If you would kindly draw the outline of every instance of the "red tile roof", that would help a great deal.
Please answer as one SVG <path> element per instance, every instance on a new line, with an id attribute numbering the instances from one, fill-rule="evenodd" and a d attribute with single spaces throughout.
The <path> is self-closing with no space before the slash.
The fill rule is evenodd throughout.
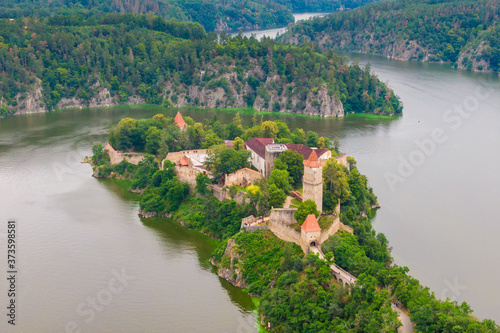
<path id="1" fill-rule="evenodd" d="M 186 158 L 185 159 L 184 157 L 180 159 L 179 164 L 182 166 L 188 166 L 189 164 Z"/>
<path id="2" fill-rule="evenodd" d="M 309 157 L 305 162 L 304 160 L 304 165 L 310 167 L 321 167 L 322 165 L 317 156 L 315 152 L 315 150 L 313 150 Z"/>
<path id="3" fill-rule="evenodd" d="M 245 143 L 247 147 L 259 155 L 260 157 L 265 158 L 265 149 L 266 145 L 275 143 L 273 138 L 252 138 Z"/>
<path id="4" fill-rule="evenodd" d="M 106 150 L 113 151 L 117 151 L 110 145 L 112 144 L 108 143 L 107 144 L 105 147 Z"/>
<path id="5" fill-rule="evenodd" d="M 253 170 L 249 168 L 243 168 L 236 171 L 237 172 L 243 170 L 248 171 L 246 172 L 251 172 L 256 174 L 261 175 L 261 173 L 257 171 Z"/>
<path id="6" fill-rule="evenodd" d="M 259 155 L 260 157 L 265 158 L 265 154 L 266 146 L 270 144 L 274 144 L 274 138 L 252 138 L 244 144 L 250 149 Z M 329 150 L 325 148 L 319 149 L 313 149 L 303 144 L 284 144 L 289 149 L 297 152 L 303 156 L 306 161 L 309 158 L 312 152 L 315 151 L 317 156 L 321 156 L 325 153 L 329 151 Z"/>
<path id="7" fill-rule="evenodd" d="M 307 216 L 304 222 L 301 227 L 304 232 L 310 232 L 317 231 L 321 231 L 321 229 L 317 221 L 317 219 L 315 215 L 313 214 L 311 214 Z"/>
<path id="8" fill-rule="evenodd" d="M 174 121 L 177 126 L 181 128 L 187 126 L 187 125 L 179 111 L 176 115 Z"/>

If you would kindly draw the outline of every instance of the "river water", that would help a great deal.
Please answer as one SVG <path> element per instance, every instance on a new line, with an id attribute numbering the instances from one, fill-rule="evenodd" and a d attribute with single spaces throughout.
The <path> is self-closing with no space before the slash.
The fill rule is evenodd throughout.
<path id="1" fill-rule="evenodd" d="M 72 332 L 74 327 L 86 332 L 256 332 L 254 307 L 249 296 L 218 278 L 206 260 L 216 244 L 204 236 L 163 219 L 143 220 L 137 216 L 137 197 L 124 191 L 118 182 L 92 179 L 90 166 L 79 161 L 90 153 L 93 142 L 105 142 L 109 126 L 126 116 L 145 118 L 161 112 L 172 117 L 176 111 L 154 106 L 126 106 L 117 108 L 73 110 L 12 117 L 0 121 L 0 245 L 5 252 L 6 220 L 17 219 L 18 260 L 17 326 L 7 327 L 3 311 L 0 332 Z M 499 167 L 500 81 L 492 76 L 456 71 L 447 66 L 400 62 L 372 56 L 349 55 L 360 58 L 360 64 L 370 62 L 375 73 L 395 90 L 405 104 L 404 116 L 394 119 L 374 119 L 369 117 L 349 116 L 343 119 L 320 119 L 295 115 L 265 114 L 264 119 L 283 119 L 289 126 L 315 130 L 321 135 L 339 138 L 342 150 L 355 157 L 362 172 L 366 174 L 382 206 L 374 221 L 375 230 L 387 234 L 396 264 L 409 266 L 411 273 L 440 297 L 469 302 L 479 318 L 491 318 L 500 322 L 500 288 L 497 279 L 500 274 L 498 261 L 500 228 L 496 208 L 500 201 L 500 178 Z M 223 122 L 231 120 L 235 114 L 216 110 L 184 110 L 184 114 L 198 121 L 215 115 Z M 1 300 L 5 305 L 7 282 L 2 277 L 0 285 Z M 462 106 L 462 113 L 451 113 L 455 105 Z M 5 273 L 7 263 L 2 259 L 0 266 Z M 244 114 L 244 121 L 249 122 L 251 114 Z"/>
<path id="2" fill-rule="evenodd" d="M 282 34 L 286 32 L 288 28 L 286 27 L 279 28 L 263 30 L 253 30 L 242 32 L 243 36 L 249 37 L 253 36 L 259 40 L 263 37 L 269 37 L 273 39 Z M 307 20 L 316 17 L 324 17 L 330 13 L 294 13 L 293 15 L 296 23 L 303 20 Z M 231 34 L 238 34 L 236 32 Z"/>

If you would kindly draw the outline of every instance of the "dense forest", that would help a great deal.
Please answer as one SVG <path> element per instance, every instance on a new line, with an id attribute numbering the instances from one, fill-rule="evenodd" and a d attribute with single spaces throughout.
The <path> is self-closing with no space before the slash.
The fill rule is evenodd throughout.
<path id="1" fill-rule="evenodd" d="M 376 0 L 349 0 L 345 1 L 337 0 L 333 1 L 327 0 L 272 0 L 268 1 L 248 0 L 191 0 L 187 1 L 177 0 L 62 0 L 55 1 L 45 0 L 3 0 L 0 4 L 0 18 L 13 18 L 33 16 L 44 17 L 70 10 L 76 10 L 81 14 L 88 16 L 98 13 L 124 13 L 145 14 L 150 12 L 157 14 L 166 19 L 175 19 L 183 21 L 192 21 L 200 23 L 208 31 L 230 31 L 260 29 L 265 29 L 283 26 L 294 22 L 292 12 L 304 12 L 308 11 L 321 12 L 333 12 L 341 9 L 351 9 Z"/>
<path id="2" fill-rule="evenodd" d="M 320 44 L 323 49 L 331 48 L 368 53 L 382 54 L 386 56 L 398 59 L 434 62 L 450 62 L 461 69 L 500 72 L 500 28 L 499 24 L 500 0 L 400 0 L 398 1 L 384 1 L 366 6 L 344 13 L 339 13 L 323 18 L 301 23 L 292 27 L 291 32 L 284 36 L 284 40 L 296 44 L 304 41 L 308 42 L 313 41 Z"/>
<path id="3" fill-rule="evenodd" d="M 299 46 L 283 45 L 268 38 L 261 41 L 239 35 L 231 38 L 223 32 L 219 38 L 214 32 L 207 34 L 199 23 L 168 21 L 155 15 L 107 14 L 92 16 L 86 19 L 80 14 L 71 13 L 43 18 L 31 17 L 0 21 L 0 92 L 2 96 L 0 116 L 16 112 L 40 112 L 64 107 L 107 106 L 122 103 L 148 103 L 168 106 L 235 107 L 250 106 L 260 110 L 303 113 L 320 116 L 342 116 L 346 113 L 361 112 L 390 115 L 402 112 L 402 105 L 394 92 L 372 74 L 369 65 L 363 68 L 331 52 L 321 54 L 309 45 Z"/>

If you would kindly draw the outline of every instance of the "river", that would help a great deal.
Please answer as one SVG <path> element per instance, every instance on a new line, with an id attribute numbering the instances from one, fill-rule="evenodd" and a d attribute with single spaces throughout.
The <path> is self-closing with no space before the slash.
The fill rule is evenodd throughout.
<path id="1" fill-rule="evenodd" d="M 89 165 L 79 163 L 83 156 L 90 155 L 93 142 L 105 142 L 109 126 L 126 116 L 145 118 L 161 112 L 172 117 L 176 111 L 154 106 L 126 106 L 113 108 L 73 110 L 11 117 L 0 121 L 0 245 L 5 252 L 6 220 L 16 218 L 18 247 L 17 261 L 18 277 L 17 327 L 6 327 L 5 319 L 0 322 L 1 332 L 70 332 L 77 328 L 84 332 L 255 332 L 256 317 L 250 296 L 217 277 L 206 260 L 216 244 L 204 236 L 163 219 L 143 220 L 137 216 L 137 197 L 122 190 L 120 183 L 92 178 Z M 321 119 L 294 115 L 266 114 L 263 119 L 282 119 L 291 126 L 314 130 L 320 134 L 339 138 L 342 150 L 355 157 L 362 172 L 366 174 L 382 206 L 374 221 L 375 230 L 387 234 L 396 264 L 409 266 L 411 274 L 441 297 L 469 302 L 479 318 L 491 318 L 500 322 L 500 287 L 497 281 L 500 271 L 498 263 L 500 225 L 495 208 L 500 202 L 500 178 L 499 167 L 500 81 L 492 76 L 456 71 L 448 66 L 401 62 L 373 56 L 351 55 L 360 58 L 360 64 L 370 62 L 375 73 L 392 87 L 405 103 L 404 116 L 394 119 L 374 119 L 370 117 L 349 116 L 343 119 Z M 216 115 L 222 122 L 231 120 L 235 114 L 217 110 L 184 110 L 197 121 Z M 8 287 L 5 279 L 0 279 L 0 292 L 4 295 Z M 455 105 L 462 106 L 463 112 L 452 116 L 450 111 Z M 245 113 L 243 120 L 249 122 L 251 115 Z M 6 272 L 4 259 L 0 266 Z"/>
<path id="2" fill-rule="evenodd" d="M 246 31 L 241 34 L 244 36 L 249 37 L 253 36 L 259 40 L 263 37 L 269 37 L 273 39 L 287 31 L 288 27 L 282 27 L 280 28 L 271 29 L 263 30 L 254 30 Z M 316 17 L 324 17 L 330 13 L 294 13 L 293 15 L 296 23 L 303 20 L 307 20 Z M 232 35 L 239 33 L 237 32 L 233 32 Z"/>

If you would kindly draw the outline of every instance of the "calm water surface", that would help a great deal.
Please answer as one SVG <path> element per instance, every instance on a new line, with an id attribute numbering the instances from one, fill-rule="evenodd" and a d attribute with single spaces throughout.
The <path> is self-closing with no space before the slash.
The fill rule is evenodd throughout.
<path id="1" fill-rule="evenodd" d="M 263 37 L 269 37 L 273 39 L 287 31 L 288 27 L 284 27 L 280 28 L 271 29 L 263 30 L 252 30 L 243 32 L 243 36 L 251 37 L 252 35 L 259 40 Z M 324 17 L 330 13 L 294 13 L 293 15 L 296 23 L 300 21 L 307 20 L 316 17 Z"/>
<path id="2" fill-rule="evenodd" d="M 254 307 L 246 294 L 222 281 L 214 274 L 207 260 L 216 245 L 205 237 L 162 219 L 148 221 L 139 219 L 137 197 L 123 191 L 119 183 L 93 179 L 89 165 L 78 163 L 90 152 L 93 141 L 105 142 L 109 126 L 124 117 L 146 118 L 160 112 L 173 117 L 175 111 L 156 107 L 132 106 L 105 109 L 73 110 L 0 119 L 0 201 L 1 239 L 5 240 L 5 221 L 12 217 L 18 220 L 19 260 L 19 283 L 18 326 L 12 332 L 64 332 L 67 325 L 76 325 L 84 332 L 220 332 L 255 331 Z M 376 74 L 393 88 L 405 104 L 404 116 L 394 119 L 379 119 L 351 116 L 339 120 L 276 114 L 265 115 L 264 119 L 282 119 L 290 125 L 318 131 L 320 135 L 339 138 L 342 150 L 355 157 L 362 172 L 366 174 L 382 205 L 373 224 L 377 231 L 385 233 L 390 241 L 396 263 L 410 267 L 411 273 L 440 297 L 469 302 L 479 318 L 491 318 L 500 322 L 500 266 L 498 262 L 500 225 L 496 208 L 500 202 L 500 134 L 500 81 L 490 76 L 456 71 L 446 66 L 398 62 L 378 57 L 351 55 L 359 57 L 362 64 L 370 61 Z M 223 122 L 232 120 L 234 113 L 210 110 L 204 111 L 184 110 L 184 114 L 198 121 L 215 115 Z M 110 281 L 123 271 L 128 278 L 120 292 L 110 293 Z M 94 297 L 107 304 L 93 311 L 89 305 Z M 464 113 L 454 115 L 448 110 L 463 105 Z M 1 278 L 0 289 L 6 290 L 6 282 Z M 1 321 L 0 329 L 5 332 L 5 321 Z M 248 123 L 252 115 L 243 115 Z M 436 142 L 433 131 L 440 133 Z"/>
<path id="3" fill-rule="evenodd" d="M 5 252 L 6 226 L 7 219 L 15 218 L 18 222 L 18 315 L 16 328 L 7 327 L 5 319 L 0 322 L 0 332 L 73 332 L 68 327 L 76 326 L 84 332 L 235 332 L 240 329 L 255 333 L 254 307 L 249 296 L 219 278 L 212 271 L 207 259 L 217 244 L 206 237 L 163 219 L 144 221 L 137 216 L 137 196 L 124 192 L 116 182 L 92 178 L 90 166 L 79 162 L 85 155 L 89 155 L 92 141 L 105 142 L 109 124 L 117 122 L 123 114 L 123 110 L 83 110 L 13 117 L 0 120 L 0 245 Z M 1 278 L 2 302 L 5 303 L 6 280 Z M 126 280 L 122 283 L 116 281 L 116 274 Z M 92 299 L 100 302 L 92 309 Z M 3 260 L 0 266 L 5 273 L 5 264 Z"/>

